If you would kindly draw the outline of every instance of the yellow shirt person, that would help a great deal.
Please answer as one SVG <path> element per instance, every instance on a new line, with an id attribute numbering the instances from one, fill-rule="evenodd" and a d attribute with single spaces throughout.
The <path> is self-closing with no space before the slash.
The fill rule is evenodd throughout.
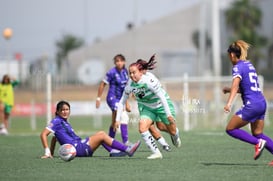
<path id="1" fill-rule="evenodd" d="M 19 81 L 14 79 L 11 79 L 8 75 L 4 75 L 2 81 L 0 85 L 0 93 L 1 115 L 4 115 L 2 116 L 1 116 L 3 120 L 3 124 L 1 126 L 0 134 L 7 134 L 8 121 L 12 108 L 14 104 L 14 94 L 13 90 L 14 86 L 18 85 L 19 83 Z"/>

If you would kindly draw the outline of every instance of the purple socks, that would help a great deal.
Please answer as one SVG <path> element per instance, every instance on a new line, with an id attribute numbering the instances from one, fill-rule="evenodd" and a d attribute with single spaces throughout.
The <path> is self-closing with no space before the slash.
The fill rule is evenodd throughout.
<path id="1" fill-rule="evenodd" d="M 122 142 L 125 143 L 128 141 L 128 130 L 127 126 L 128 128 L 127 124 L 121 124 L 120 127 L 121 132 Z M 110 126 L 109 129 L 109 136 L 113 138 L 115 138 L 116 132 L 114 132 L 114 130 L 112 126 Z"/>
<path id="2" fill-rule="evenodd" d="M 111 152 L 112 148 L 117 149 L 121 151 L 125 151 L 127 147 L 128 146 L 126 146 L 119 142 L 115 140 L 113 140 L 112 146 L 109 146 L 103 143 L 104 144 L 102 144 L 105 149 L 109 152 Z M 126 143 L 128 140 L 128 133 L 127 124 L 121 124 L 120 127 L 121 131 L 121 135 L 123 143 Z M 114 130 L 112 126 L 110 126 L 109 129 L 109 136 L 113 138 L 115 138 L 116 132 L 114 132 Z"/>
<path id="3" fill-rule="evenodd" d="M 120 126 L 122 141 L 123 143 L 127 143 L 128 139 L 128 130 L 127 126 L 128 128 L 127 124 L 121 124 Z"/>
<path id="4" fill-rule="evenodd" d="M 242 141 L 249 143 L 253 145 L 259 144 L 258 143 L 259 141 L 257 140 L 259 139 L 253 136 L 247 132 L 241 129 L 235 129 L 233 130 L 226 130 L 226 133 L 231 136 Z"/>
<path id="5" fill-rule="evenodd" d="M 113 138 L 115 138 L 115 134 L 116 134 L 112 126 L 110 126 L 109 129 L 109 136 Z"/>
<path id="6" fill-rule="evenodd" d="M 125 145 L 115 140 L 113 140 L 111 147 L 118 150 L 125 152 L 128 147 Z"/>
<path id="7" fill-rule="evenodd" d="M 258 143 L 258 139 L 262 139 L 267 141 L 265 148 L 272 154 L 273 154 L 273 142 L 271 138 L 262 133 L 257 135 L 252 136 L 247 132 L 243 130 L 239 129 L 235 129 L 233 130 L 226 130 L 227 134 L 235 138 L 251 144 L 256 145 Z"/>

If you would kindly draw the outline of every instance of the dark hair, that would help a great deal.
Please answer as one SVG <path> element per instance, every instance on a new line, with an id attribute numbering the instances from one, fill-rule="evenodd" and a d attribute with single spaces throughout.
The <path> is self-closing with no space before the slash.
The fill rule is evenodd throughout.
<path id="1" fill-rule="evenodd" d="M 124 61 L 126 61 L 126 60 L 125 56 L 121 54 L 116 54 L 118 55 L 115 55 L 113 59 L 114 61 L 115 62 L 117 58 L 119 58 Z"/>
<path id="2" fill-rule="evenodd" d="M 8 74 L 5 74 L 2 79 L 2 84 L 9 84 L 10 82 L 10 78 Z M 8 79 L 8 83 L 5 82 L 5 79 Z"/>
<path id="3" fill-rule="evenodd" d="M 234 53 L 238 59 L 239 57 L 240 59 L 241 53 L 241 48 L 238 46 L 237 45 L 235 41 L 234 43 L 232 43 L 229 47 L 227 51 L 229 53 Z"/>
<path id="4" fill-rule="evenodd" d="M 238 59 L 245 60 L 246 60 L 248 52 L 247 52 L 250 47 L 250 46 L 251 45 L 246 42 L 242 40 L 238 40 L 234 42 L 229 46 L 229 47 L 227 51 L 229 52 L 227 53 L 234 53 Z"/>
<path id="5" fill-rule="evenodd" d="M 56 115 L 57 117 L 58 113 L 59 112 L 60 112 L 63 106 L 66 105 L 69 107 L 70 110 L 70 105 L 67 101 L 61 100 L 63 101 L 59 101 L 56 106 L 55 116 Z"/>
<path id="6" fill-rule="evenodd" d="M 136 65 L 137 66 L 139 70 L 153 70 L 155 68 L 155 64 L 157 63 L 155 60 L 155 55 L 156 54 L 152 55 L 148 62 L 146 60 L 138 59 L 134 64 L 133 62 L 130 66 Z"/>

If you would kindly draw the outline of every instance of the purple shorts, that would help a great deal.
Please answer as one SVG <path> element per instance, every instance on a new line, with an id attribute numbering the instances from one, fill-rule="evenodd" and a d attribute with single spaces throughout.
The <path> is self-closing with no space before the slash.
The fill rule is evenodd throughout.
<path id="1" fill-rule="evenodd" d="M 266 101 L 259 101 L 261 102 L 256 102 L 248 104 L 242 106 L 241 109 L 236 112 L 236 115 L 242 118 L 242 120 L 250 122 L 254 122 L 258 120 L 264 120 L 265 115 L 266 111 Z"/>
<path id="2" fill-rule="evenodd" d="M 111 97 L 107 97 L 107 103 L 108 105 L 112 111 L 116 111 L 117 110 L 117 106 L 120 100 L 113 96 L 109 96 Z"/>
<path id="3" fill-rule="evenodd" d="M 76 156 L 79 157 L 91 157 L 93 153 L 93 152 L 90 146 L 89 145 L 89 137 L 85 138 L 87 139 L 82 139 L 80 143 L 79 141 L 75 147 L 77 152 Z"/>

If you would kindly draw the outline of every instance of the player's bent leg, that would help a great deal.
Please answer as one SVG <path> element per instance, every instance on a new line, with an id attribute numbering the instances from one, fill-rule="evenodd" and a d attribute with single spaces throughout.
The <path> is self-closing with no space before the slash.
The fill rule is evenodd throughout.
<path id="1" fill-rule="evenodd" d="M 112 141 L 111 136 L 110 138 L 104 131 L 100 131 L 98 132 L 93 135 L 89 137 L 89 145 L 92 149 L 94 151 L 103 143 L 105 143 L 107 146 L 111 146 Z M 108 140 L 107 137 L 109 137 L 109 138 Z"/>
<path id="2" fill-rule="evenodd" d="M 126 111 L 123 111 L 121 116 L 120 127 L 122 142 L 127 145 L 131 145 L 130 144 L 128 136 L 128 127 L 129 117 Z"/>
<path id="3" fill-rule="evenodd" d="M 248 124 L 249 122 L 242 120 L 239 116 L 235 115 L 231 118 L 231 119 L 226 128 L 226 133 L 235 138 L 248 143 L 255 145 L 255 151 L 254 158 L 255 160 L 259 158 L 261 155 L 264 148 L 266 144 L 266 141 L 262 139 L 259 139 L 254 136 L 250 134 L 246 131 L 241 129 L 238 129 Z"/>
<path id="4" fill-rule="evenodd" d="M 154 138 L 149 131 L 150 125 L 151 127 L 152 121 L 149 119 L 141 119 L 139 122 L 139 131 L 142 137 L 146 144 L 153 154 L 156 153 L 160 153 L 161 155 L 160 151 L 157 146 Z"/>
<path id="5" fill-rule="evenodd" d="M 173 123 L 173 124 L 166 125 L 166 126 L 169 131 L 170 136 L 171 134 L 171 139 L 174 146 L 179 147 L 181 147 L 181 141 L 180 137 L 179 130 L 176 126 L 177 125 Z"/>
<path id="6" fill-rule="evenodd" d="M 167 151 L 171 151 L 171 147 L 169 145 L 166 141 L 165 139 L 161 134 L 156 128 L 154 124 L 152 124 L 149 129 L 150 132 L 157 142 L 161 145 L 163 150 Z"/>
<path id="7" fill-rule="evenodd" d="M 164 123 L 160 122 L 156 122 L 156 124 L 157 128 L 161 131 L 168 132 L 168 129 Z"/>

